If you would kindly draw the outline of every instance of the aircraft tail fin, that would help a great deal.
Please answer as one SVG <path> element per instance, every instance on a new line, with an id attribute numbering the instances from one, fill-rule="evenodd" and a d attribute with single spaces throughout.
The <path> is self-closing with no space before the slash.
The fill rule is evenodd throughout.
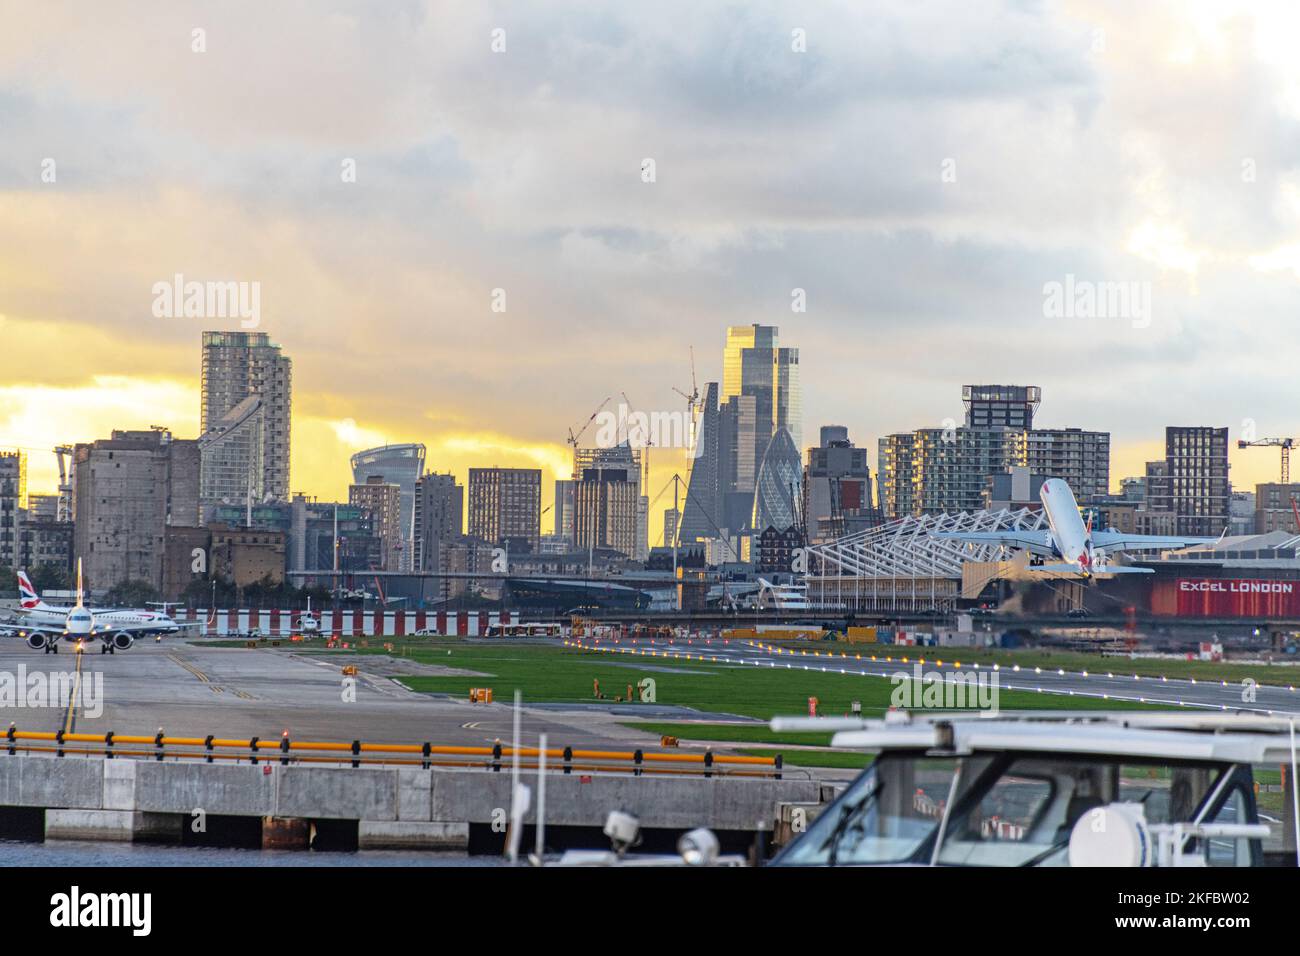
<path id="1" fill-rule="evenodd" d="M 83 607 L 83 583 L 82 560 L 78 557 L 77 570 L 76 597 L 76 607 Z"/>
<path id="2" fill-rule="evenodd" d="M 32 610 L 43 604 L 39 594 L 35 589 L 30 579 L 24 570 L 19 570 L 17 574 L 20 596 L 20 607 L 25 610 Z"/>

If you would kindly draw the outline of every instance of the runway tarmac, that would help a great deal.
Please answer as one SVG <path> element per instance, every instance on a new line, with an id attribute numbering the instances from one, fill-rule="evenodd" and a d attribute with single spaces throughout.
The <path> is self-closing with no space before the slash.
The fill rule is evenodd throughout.
<path id="1" fill-rule="evenodd" d="M 1290 679 L 1300 684 L 1300 671 L 1280 668 L 1276 682 L 1248 688 L 1240 682 L 1209 682 L 1136 675 L 1124 669 L 1123 659 L 1099 658 L 1097 671 L 1079 672 L 1042 668 L 963 664 L 961 670 L 996 670 L 999 689 L 1092 698 L 1103 704 L 1107 700 L 1133 701 L 1175 707 L 1254 712 L 1275 715 L 1300 714 L 1300 693 Z M 645 643 L 582 642 L 585 647 L 616 655 L 655 656 L 760 667 L 856 674 L 884 679 L 902 672 L 911 674 L 918 658 L 925 659 L 924 675 L 939 671 L 947 680 L 959 672 L 956 662 L 961 660 L 961 648 L 935 648 L 874 646 L 864 651 L 860 645 L 851 651 L 823 651 L 777 650 L 757 642 L 735 641 L 688 642 L 680 641 Z"/>
<path id="2" fill-rule="evenodd" d="M 75 691 L 70 705 L 52 699 L 43 706 L 25 706 L 29 699 L 0 692 L 0 721 L 22 730 L 153 735 L 161 728 L 170 736 L 278 738 L 286 729 L 294 739 L 489 746 L 498 738 L 508 744 L 512 735 L 512 712 L 507 691 L 493 704 L 477 704 L 414 693 L 387 677 L 368 672 L 364 658 L 323 659 L 282 650 L 219 648 L 166 639 L 162 642 L 142 641 L 129 650 L 102 656 L 96 646 L 78 657 L 71 645 L 63 645 L 57 655 L 35 652 L 18 639 L 0 641 L 0 676 L 13 675 L 20 688 L 34 675 L 66 674 Z M 571 712 L 554 706 L 526 712 L 521 737 L 523 744 L 535 746 L 539 735 L 547 732 L 549 746 L 629 750 L 658 740 L 620 725 L 628 717 L 575 707 Z M 346 700 L 342 664 L 359 663 L 354 700 Z"/>

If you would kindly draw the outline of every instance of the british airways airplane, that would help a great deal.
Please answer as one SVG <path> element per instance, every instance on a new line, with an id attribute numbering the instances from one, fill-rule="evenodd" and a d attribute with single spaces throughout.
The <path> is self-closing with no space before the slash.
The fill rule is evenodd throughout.
<path id="1" fill-rule="evenodd" d="M 45 604 L 24 571 L 18 571 L 20 597 L 19 612 L 24 616 L 24 626 L 5 626 L 2 631 L 23 637 L 31 648 L 57 654 L 60 641 L 71 642 L 79 653 L 90 640 L 101 641 L 101 653 L 113 654 L 119 649 L 125 650 L 131 648 L 139 635 L 178 633 L 181 626 L 165 613 L 135 609 L 89 609 L 84 606 L 80 559 L 78 567 L 76 604 L 71 609 Z"/>
<path id="2" fill-rule="evenodd" d="M 1074 494 L 1065 481 L 1053 478 L 1045 481 L 1040 490 L 1040 497 L 1050 530 L 1030 530 L 983 532 L 935 532 L 933 538 L 958 540 L 975 544 L 1000 545 L 1028 551 L 1040 556 L 1059 559 L 1054 562 L 1030 566 L 1029 571 L 1038 573 L 1075 574 L 1085 578 L 1123 573 L 1152 573 L 1151 569 L 1108 564 L 1109 558 L 1118 552 L 1171 549 L 1216 542 L 1214 537 L 1187 537 L 1128 534 L 1116 531 L 1094 531 L 1083 522 Z"/>

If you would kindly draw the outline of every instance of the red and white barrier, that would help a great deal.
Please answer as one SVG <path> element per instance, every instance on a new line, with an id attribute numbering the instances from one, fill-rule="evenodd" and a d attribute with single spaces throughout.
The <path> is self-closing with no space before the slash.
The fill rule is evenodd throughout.
<path id="1" fill-rule="evenodd" d="M 484 636 L 491 626 L 519 623 L 519 613 L 512 611 L 366 611 L 358 609 L 313 611 L 312 615 L 320 621 L 320 633 L 333 636 L 399 637 L 425 630 L 440 634 L 460 636 Z M 177 623 L 198 623 L 198 634 L 209 636 L 244 634 L 254 629 L 265 635 L 286 637 L 301 633 L 300 622 L 304 612 L 284 609 L 232 609 L 212 611 L 204 609 L 181 609 L 176 614 Z"/>

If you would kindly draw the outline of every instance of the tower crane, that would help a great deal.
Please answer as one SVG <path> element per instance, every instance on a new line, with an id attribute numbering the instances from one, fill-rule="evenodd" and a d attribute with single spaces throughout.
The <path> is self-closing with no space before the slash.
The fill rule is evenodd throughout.
<path id="1" fill-rule="evenodd" d="M 74 451 L 73 447 L 69 445 L 59 445 L 53 449 L 58 461 L 59 475 L 56 520 L 63 521 L 72 521 L 72 501 L 73 489 L 70 472 L 65 461 L 72 459 Z"/>
<path id="2" fill-rule="evenodd" d="M 1250 441 L 1240 440 L 1236 443 L 1239 449 L 1251 447 L 1279 447 L 1281 458 L 1281 484 L 1289 485 L 1290 452 L 1294 444 L 1294 438 L 1287 438 L 1267 438 Z"/>
<path id="3" fill-rule="evenodd" d="M 609 402 L 611 398 L 607 397 L 591 414 L 587 420 L 575 434 L 572 427 L 568 430 L 567 443 L 574 447 L 575 453 L 580 439 L 587 429 Z"/>
<path id="4" fill-rule="evenodd" d="M 689 395 L 676 387 L 672 389 L 688 401 L 688 408 L 693 418 L 697 407 L 701 405 L 701 399 L 696 380 L 693 346 L 690 346 L 690 358 L 692 381 L 692 391 Z"/>

